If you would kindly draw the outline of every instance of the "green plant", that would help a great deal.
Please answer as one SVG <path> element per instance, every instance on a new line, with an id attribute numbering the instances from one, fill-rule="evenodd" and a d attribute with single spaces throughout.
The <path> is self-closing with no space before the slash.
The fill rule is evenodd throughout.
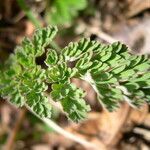
<path id="1" fill-rule="evenodd" d="M 78 16 L 79 12 L 80 11 L 86 8 L 87 4 L 87 0 L 45 0 L 46 5 L 45 8 L 44 13 L 45 17 L 45 21 L 48 23 L 55 25 L 63 25 L 67 23 L 71 23 L 72 22 L 74 18 Z M 32 22 L 36 27 L 40 27 L 43 23 L 39 20 L 37 18 L 37 14 L 34 13 L 26 3 L 25 0 L 17 0 L 17 2 L 20 7 L 25 13 L 26 15 Z"/>
<path id="2" fill-rule="evenodd" d="M 48 2 L 50 1 L 48 0 L 46 13 L 46 17 L 48 21 L 52 24 L 58 25 L 61 24 L 61 25 L 67 23 L 71 23 L 76 16 L 77 16 L 79 11 L 85 9 L 87 5 L 87 0 L 53 0 L 52 2 Z"/>
<path id="3" fill-rule="evenodd" d="M 16 106 L 20 107 L 25 106 L 32 110 L 37 115 L 43 118 L 51 118 L 51 105 L 49 102 L 47 95 L 51 95 L 53 99 L 61 104 L 68 118 L 76 122 L 78 122 L 86 118 L 88 110 L 90 112 L 90 106 L 85 103 L 84 99 L 85 93 L 81 88 L 77 88 L 71 81 L 72 78 L 78 78 L 86 81 L 90 83 L 96 92 L 98 99 L 107 109 L 111 111 L 118 107 L 121 101 L 125 100 L 133 106 L 139 106 L 145 102 L 150 102 L 150 94 L 149 90 L 150 86 L 150 61 L 147 56 L 136 56 L 129 53 L 127 46 L 118 42 L 108 45 L 102 44 L 97 41 L 92 41 L 89 39 L 82 39 L 78 42 L 72 42 L 58 53 L 56 50 L 48 48 L 49 45 L 57 32 L 57 28 L 52 26 L 40 29 L 36 31 L 31 40 L 25 37 L 20 46 L 16 47 L 14 54 L 11 54 L 9 58 L 1 68 L 0 73 L 0 95 Z M 43 65 L 38 65 L 36 62 L 37 58 L 41 56 L 46 53 L 46 58 Z M 70 62 L 74 64 L 74 68 L 69 66 Z M 51 88 L 51 92 L 49 93 L 49 88 Z"/>

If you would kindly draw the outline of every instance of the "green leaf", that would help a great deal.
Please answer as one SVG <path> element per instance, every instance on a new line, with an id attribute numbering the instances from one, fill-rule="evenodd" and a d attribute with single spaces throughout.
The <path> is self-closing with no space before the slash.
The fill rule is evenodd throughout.
<path id="1" fill-rule="evenodd" d="M 90 111 L 90 107 L 87 105 L 85 103 L 84 99 L 77 99 L 75 100 L 71 98 L 67 97 L 61 101 L 62 105 L 64 109 L 64 111 L 68 113 L 68 117 L 69 119 L 75 121 L 73 122 L 78 122 L 84 120 L 87 116 L 87 112 Z"/>
<path id="2" fill-rule="evenodd" d="M 127 79 L 132 77 L 135 73 L 135 71 L 131 69 L 124 71 L 120 73 L 119 77 L 122 79 L 122 78 Z"/>
<path id="3" fill-rule="evenodd" d="M 17 91 L 15 92 L 17 93 L 14 93 L 11 95 L 10 102 L 14 104 L 15 106 L 20 107 L 24 106 L 25 102 L 25 100 L 23 96 Z"/>
<path id="4" fill-rule="evenodd" d="M 23 50 L 21 47 L 17 47 L 15 53 L 16 54 L 16 58 L 18 62 L 19 63 L 24 67 L 26 68 L 31 67 L 33 67 L 35 65 L 35 61 L 33 57 L 32 56 L 28 56 Z"/>
<path id="5" fill-rule="evenodd" d="M 92 51 L 88 51 L 90 52 L 85 53 L 79 61 L 78 60 L 75 67 L 79 70 L 81 71 L 88 70 L 88 67 L 89 69 L 92 64 L 92 62 L 90 61 L 92 57 L 93 54 Z"/>
<path id="6" fill-rule="evenodd" d="M 69 93 L 69 87 L 66 86 L 68 85 L 60 84 L 53 84 L 52 87 L 51 97 L 55 100 L 60 100 L 66 97 L 66 95 L 70 94 Z"/>
<path id="7" fill-rule="evenodd" d="M 48 98 L 42 94 L 38 93 L 36 93 L 33 91 L 31 92 L 30 93 L 26 95 L 26 102 L 29 107 L 37 114 L 42 117 L 46 117 L 50 118 L 51 116 L 51 106 L 49 102 L 48 103 Z"/>
<path id="8" fill-rule="evenodd" d="M 68 81 L 70 75 L 68 70 L 67 65 L 66 63 L 60 63 L 62 64 L 58 64 L 53 66 L 49 68 L 48 67 L 47 74 L 47 81 L 50 83 L 60 82 L 64 82 Z"/>
<path id="9" fill-rule="evenodd" d="M 25 37 L 22 42 L 22 50 L 23 48 L 22 52 L 23 51 L 28 55 L 32 55 L 30 54 L 34 55 L 35 51 L 34 46 L 32 42 L 29 38 Z"/>
<path id="10" fill-rule="evenodd" d="M 33 42 L 35 53 L 34 55 L 37 56 L 41 56 L 44 52 L 45 51 L 44 48 L 49 45 L 52 40 L 55 36 L 57 32 L 58 28 L 57 30 L 57 27 L 47 26 L 49 27 L 39 29 L 37 30 L 36 31 L 33 37 Z"/>
<path id="11" fill-rule="evenodd" d="M 101 44 L 95 41 L 90 41 L 90 39 L 86 39 L 84 38 L 82 39 L 78 42 L 72 43 L 74 42 L 69 43 L 69 45 L 65 47 L 62 51 L 62 55 L 64 55 L 66 60 L 73 61 L 74 61 L 82 57 L 83 57 L 83 55 L 87 52 L 92 51 L 90 52 L 95 51 L 100 48 Z"/>
<path id="12" fill-rule="evenodd" d="M 55 65 L 58 61 L 58 56 L 55 50 L 49 49 L 48 49 L 46 61 L 45 59 L 45 62 L 47 66 Z"/>
<path id="13" fill-rule="evenodd" d="M 64 111 L 68 113 L 68 118 L 76 122 L 78 122 L 86 117 L 87 113 L 90 109 L 90 108 L 85 102 L 83 99 L 83 98 L 85 95 L 85 94 L 81 89 L 77 88 L 74 84 L 68 83 L 64 84 L 53 84 L 52 86 L 52 90 L 51 94 L 52 98 L 53 98 L 60 101 L 63 107 Z"/>
<path id="14" fill-rule="evenodd" d="M 112 73 L 117 74 L 123 71 L 124 69 L 125 71 L 126 65 L 121 65 L 123 66 L 120 66 L 112 70 Z"/>

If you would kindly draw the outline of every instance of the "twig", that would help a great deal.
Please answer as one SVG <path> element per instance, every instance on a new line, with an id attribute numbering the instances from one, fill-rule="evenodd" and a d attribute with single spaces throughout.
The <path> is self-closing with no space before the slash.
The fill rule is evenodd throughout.
<path id="1" fill-rule="evenodd" d="M 42 121 L 47 124 L 47 125 L 55 130 L 55 132 L 56 132 L 62 135 L 67 138 L 76 142 L 87 148 L 89 148 L 93 150 L 99 150 L 99 147 L 95 144 L 89 142 L 83 139 L 78 136 L 76 136 L 73 134 L 65 130 L 58 125 L 54 122 L 51 120 L 46 118 L 42 118 L 35 113 L 26 105 L 26 108 L 31 112 Z"/>
<path id="2" fill-rule="evenodd" d="M 102 31 L 99 30 L 99 28 L 93 27 L 88 27 L 88 31 L 93 34 L 96 34 L 98 37 L 99 38 L 109 43 L 112 43 L 118 41 L 118 40 L 112 37 L 106 33 Z"/>
<path id="3" fill-rule="evenodd" d="M 109 43 L 115 43 L 113 42 L 119 41 L 108 34 L 100 30 L 99 25 L 99 24 L 95 26 L 90 26 L 92 25 L 87 26 L 87 24 L 86 24 L 82 21 L 80 21 L 80 25 L 81 24 L 83 29 L 85 30 L 83 31 L 87 31 L 84 33 L 93 34 L 97 35 L 98 38 L 103 40 Z"/>
<path id="4" fill-rule="evenodd" d="M 12 150 L 13 148 L 14 141 L 16 137 L 16 135 L 19 129 L 23 119 L 24 119 L 25 113 L 26 113 L 26 109 L 21 109 L 18 116 L 17 120 L 14 127 L 9 134 L 8 138 L 4 147 L 4 150 Z"/>

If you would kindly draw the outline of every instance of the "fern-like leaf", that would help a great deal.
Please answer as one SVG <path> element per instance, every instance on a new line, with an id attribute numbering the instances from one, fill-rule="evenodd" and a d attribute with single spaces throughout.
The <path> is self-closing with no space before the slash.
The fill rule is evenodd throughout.
<path id="1" fill-rule="evenodd" d="M 150 86 L 150 61 L 146 55 L 137 56 L 130 54 L 127 46 L 119 42 L 108 45 L 103 44 L 96 41 L 92 41 L 89 39 L 82 39 L 78 42 L 72 42 L 59 53 L 53 49 L 47 49 L 46 53 L 45 48 L 49 46 L 57 31 L 57 27 L 47 27 L 36 31 L 31 40 L 29 38 L 25 38 L 19 47 L 17 47 L 14 54 L 10 55 L 9 59 L 5 62 L 4 66 L 1 65 L 0 76 L 0 95 L 4 98 L 8 99 L 10 102 L 19 107 L 26 106 L 30 107 L 35 113 L 42 117 L 51 117 L 51 106 L 47 97 L 48 89 L 51 89 L 50 96 L 56 101 L 60 103 L 68 118 L 73 121 L 78 122 L 87 117 L 87 112 L 91 109 L 84 100 L 85 92 L 81 89 L 76 87 L 71 81 L 72 78 L 77 78 L 89 82 L 97 94 L 98 99 L 102 105 L 111 111 L 119 107 L 121 101 L 126 100 L 131 106 L 138 107 L 145 102 L 150 103 L 150 92 L 149 94 Z M 46 54 L 45 66 L 43 67 L 36 64 L 36 58 L 44 54 Z M 73 63 L 73 65 L 69 64 Z"/>

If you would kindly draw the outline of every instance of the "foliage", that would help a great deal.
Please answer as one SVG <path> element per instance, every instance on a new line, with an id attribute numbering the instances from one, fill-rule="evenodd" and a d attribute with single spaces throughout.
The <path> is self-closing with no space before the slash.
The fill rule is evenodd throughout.
<path id="1" fill-rule="evenodd" d="M 150 71 L 149 73 L 150 65 L 150 61 L 147 56 L 136 56 L 129 53 L 127 46 L 119 42 L 108 45 L 102 44 L 96 41 L 92 41 L 89 39 L 82 39 L 78 42 L 72 42 L 58 53 L 57 50 L 48 48 L 49 44 L 51 43 L 57 32 L 57 28 L 49 26 L 49 27 L 38 29 L 33 36 L 32 39 L 24 38 L 21 45 L 15 49 L 15 53 L 10 56 L 3 67 L 1 67 L 0 74 L 0 94 L 2 97 L 7 99 L 16 106 L 20 107 L 25 106 L 29 107 L 37 114 L 42 117 L 51 117 L 51 106 L 48 100 L 47 94 L 50 88 L 51 92 L 50 94 L 53 99 L 61 104 L 68 118 L 76 122 L 85 119 L 90 108 L 84 100 L 85 93 L 81 88 L 77 88 L 71 81 L 72 78 L 78 78 L 86 81 L 90 83 L 96 92 L 98 99 L 107 109 L 111 111 L 118 107 L 121 101 L 125 100 L 126 101 L 133 106 L 139 106 L 145 102 L 150 102 Z M 46 58 L 44 62 L 45 66 L 41 66 L 36 63 L 37 58 L 45 54 L 46 54 Z M 69 66 L 70 62 L 74 64 L 74 68 Z"/>
<path id="2" fill-rule="evenodd" d="M 57 25 L 60 24 L 71 23 L 72 19 L 78 15 L 78 11 L 83 10 L 87 5 L 87 0 L 54 0 L 50 3 L 50 7 L 47 12 L 47 15 L 50 19 L 50 23 L 53 24 Z"/>
<path id="3" fill-rule="evenodd" d="M 63 25 L 67 23 L 71 23 L 73 20 L 73 18 L 77 17 L 80 11 L 86 8 L 87 4 L 87 0 L 45 0 L 46 6 L 46 7 L 44 11 L 45 17 L 45 21 L 46 21 L 51 24 L 56 25 Z M 39 22 L 41 21 L 37 19 L 37 14 L 33 11 L 30 8 L 27 4 L 25 0 L 17 0 L 17 2 L 20 7 L 25 13 L 28 18 L 29 18 L 36 27 L 41 27 L 42 23 L 43 22 Z"/>

